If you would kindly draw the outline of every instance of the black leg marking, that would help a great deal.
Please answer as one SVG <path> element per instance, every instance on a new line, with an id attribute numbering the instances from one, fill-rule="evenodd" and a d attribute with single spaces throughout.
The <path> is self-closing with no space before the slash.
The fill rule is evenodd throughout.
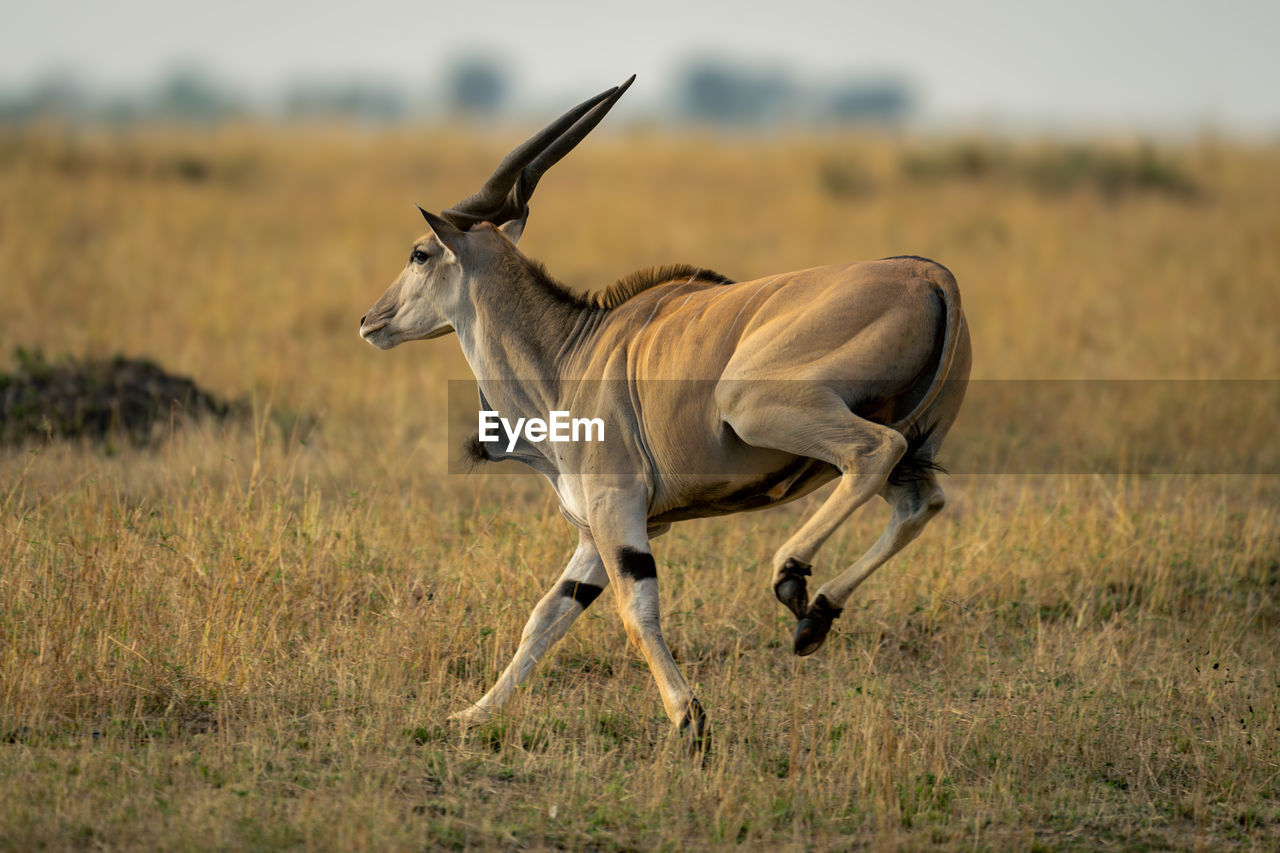
<path id="1" fill-rule="evenodd" d="M 805 617 L 798 622 L 794 637 L 794 652 L 800 656 L 810 655 L 821 647 L 830 629 L 833 620 L 842 613 L 842 608 L 835 607 L 820 593 L 809 607 Z"/>
<path id="2" fill-rule="evenodd" d="M 566 580 L 561 582 L 557 590 L 560 595 L 566 598 L 572 598 L 585 609 L 590 606 L 603 591 L 602 587 L 592 584 L 583 582 Z"/>
<path id="3" fill-rule="evenodd" d="M 808 605 L 807 584 L 805 578 L 811 574 L 811 564 L 805 563 L 793 557 L 789 557 L 784 564 L 783 571 L 784 577 L 776 583 L 774 588 L 776 597 L 793 612 L 798 621 L 805 617 Z"/>
<path id="4" fill-rule="evenodd" d="M 679 725 L 679 731 L 686 739 L 690 752 L 696 755 L 704 755 L 710 750 L 710 739 L 705 712 L 697 699 L 692 698 Z"/>
<path id="5" fill-rule="evenodd" d="M 636 550 L 629 547 L 624 547 L 619 550 L 618 556 L 620 569 L 620 573 L 634 581 L 638 581 L 650 578 L 656 578 L 656 565 L 652 554 Z"/>

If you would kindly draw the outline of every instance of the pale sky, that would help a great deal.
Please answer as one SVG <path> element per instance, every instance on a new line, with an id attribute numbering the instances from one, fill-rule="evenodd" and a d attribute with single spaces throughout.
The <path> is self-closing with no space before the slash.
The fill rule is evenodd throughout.
<path id="1" fill-rule="evenodd" d="M 911 0 L 863 2 L 781 0 L 705 3 L 692 0 L 654 0 L 619 5 L 585 0 L 434 2 L 375 0 L 338 4 L 316 0 L 95 0 L 0 0 L 0 90 L 12 90 L 55 70 L 66 70 L 101 88 L 144 86 L 177 65 L 195 65 L 262 97 L 301 77 L 335 79 L 353 76 L 399 84 L 414 94 L 427 92 L 432 80 L 453 59 L 475 48 L 510 59 L 522 101 L 559 103 L 611 85 L 633 72 L 640 76 L 628 99 L 635 111 L 668 96 L 681 63 L 699 53 L 790 70 L 797 79 L 817 82 L 870 71 L 903 74 L 916 84 L 923 113 L 929 120 L 1188 130 L 1211 126 L 1225 131 L 1280 134 L 1280 2 L 1272 0 L 1080 0 L 1038 3 L 1031 0 Z"/>

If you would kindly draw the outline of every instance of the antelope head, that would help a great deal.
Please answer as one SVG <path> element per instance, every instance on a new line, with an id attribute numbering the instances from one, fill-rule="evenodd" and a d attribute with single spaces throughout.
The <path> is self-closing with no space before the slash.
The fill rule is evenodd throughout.
<path id="1" fill-rule="evenodd" d="M 529 215 L 529 200 L 542 174 L 572 150 L 603 118 L 634 80 L 634 75 L 619 86 L 614 87 L 578 105 L 508 154 L 480 190 L 436 216 L 419 207 L 431 230 L 414 243 L 406 267 L 361 320 L 360 336 L 381 349 L 389 349 L 405 341 L 436 338 L 452 332 L 459 317 L 465 317 L 469 295 L 478 277 L 501 267 L 497 262 L 503 252 L 514 251 Z"/>

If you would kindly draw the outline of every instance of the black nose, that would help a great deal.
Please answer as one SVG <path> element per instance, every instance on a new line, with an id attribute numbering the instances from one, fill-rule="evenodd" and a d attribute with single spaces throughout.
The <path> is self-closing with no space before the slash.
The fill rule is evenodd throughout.
<path id="1" fill-rule="evenodd" d="M 364 325 L 367 314 L 361 317 L 360 322 L 361 327 Z"/>

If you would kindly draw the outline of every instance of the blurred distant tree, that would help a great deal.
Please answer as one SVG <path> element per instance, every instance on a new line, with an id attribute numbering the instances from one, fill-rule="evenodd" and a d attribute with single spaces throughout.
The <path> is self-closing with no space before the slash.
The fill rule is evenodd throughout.
<path id="1" fill-rule="evenodd" d="M 449 108 L 456 112 L 476 116 L 494 116 L 505 106 L 510 93 L 510 75 L 504 66 L 496 60 L 481 56 L 472 56 L 460 60 L 453 65 L 446 74 L 446 97 Z"/>
<path id="2" fill-rule="evenodd" d="M 90 98 L 80 80 L 68 72 L 51 72 L 37 80 L 26 91 L 0 94 L 0 119 L 20 121 L 38 117 L 81 118 L 91 107 Z"/>
<path id="3" fill-rule="evenodd" d="M 912 90 L 905 80 L 886 77 L 878 79 L 854 79 L 837 86 L 826 101 L 822 111 L 827 118 L 842 123 L 857 123 L 861 122 L 892 123 L 900 122 L 908 116 L 915 106 Z"/>
<path id="4" fill-rule="evenodd" d="M 732 125 L 760 124 L 784 114 L 792 88 L 782 72 L 743 67 L 722 61 L 702 59 L 688 65 L 678 86 L 679 109 L 684 116 L 692 119 Z"/>
<path id="5" fill-rule="evenodd" d="M 147 111 L 163 117 L 189 121 L 204 121 L 219 120 L 244 111 L 244 107 L 234 95 L 210 75 L 198 68 L 184 67 L 175 70 L 163 81 L 147 106 Z"/>
<path id="6" fill-rule="evenodd" d="M 77 115 L 88 109 L 89 97 L 82 83 L 69 73 L 54 73 L 38 81 L 29 93 L 29 101 L 34 111 L 39 114 Z"/>
<path id="7" fill-rule="evenodd" d="M 407 111 L 407 100 L 404 94 L 393 85 L 368 81 L 348 80 L 331 82 L 311 81 L 298 83 L 291 87 L 284 97 L 283 108 L 286 115 L 293 117 L 344 118 L 375 121 L 392 121 L 403 117 Z"/>
<path id="8" fill-rule="evenodd" d="M 713 58 L 700 57 L 688 63 L 677 81 L 675 109 L 683 119 L 739 127 L 778 125 L 795 122 L 838 123 L 896 123 L 908 118 L 915 107 L 914 93 L 908 81 L 892 75 L 852 77 L 834 84 L 822 82 L 796 82 L 784 69 L 740 63 Z"/>

